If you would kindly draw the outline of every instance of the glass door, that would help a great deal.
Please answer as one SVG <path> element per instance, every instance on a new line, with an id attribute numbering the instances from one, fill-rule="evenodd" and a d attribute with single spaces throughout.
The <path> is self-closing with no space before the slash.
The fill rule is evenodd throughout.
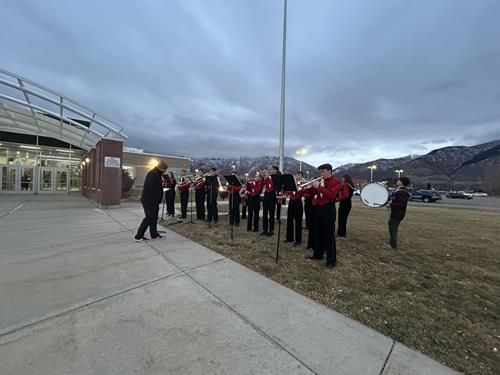
<path id="1" fill-rule="evenodd" d="M 54 185 L 53 178 L 54 174 L 53 172 L 53 168 L 41 168 L 40 171 L 40 180 L 39 178 L 40 185 L 39 190 L 41 193 L 44 192 L 53 192 L 54 190 Z"/>
<path id="2" fill-rule="evenodd" d="M 18 173 L 18 167 L 10 165 L 3 165 L 0 169 L 0 180 L 1 178 L 0 190 L 3 192 L 16 192 L 16 181 Z"/>
<path id="3" fill-rule="evenodd" d="M 67 192 L 68 190 L 68 171 L 66 170 L 56 169 L 56 173 L 55 190 L 58 192 Z"/>
<path id="4" fill-rule="evenodd" d="M 20 179 L 19 192 L 24 193 L 33 193 L 34 181 L 34 167 L 21 167 L 20 174 Z"/>

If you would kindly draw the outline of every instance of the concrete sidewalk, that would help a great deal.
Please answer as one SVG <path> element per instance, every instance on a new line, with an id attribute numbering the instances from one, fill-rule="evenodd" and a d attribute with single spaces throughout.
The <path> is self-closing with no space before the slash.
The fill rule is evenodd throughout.
<path id="1" fill-rule="evenodd" d="M 127 203 L 118 208 L 99 210 L 81 196 L 64 195 L 0 196 L 0 374 L 100 374 L 442 374 L 452 374 L 456 372 L 368 328 L 298 294 L 171 231 L 167 231 L 168 240 L 134 244 L 131 238 L 143 216 L 139 205 Z"/>

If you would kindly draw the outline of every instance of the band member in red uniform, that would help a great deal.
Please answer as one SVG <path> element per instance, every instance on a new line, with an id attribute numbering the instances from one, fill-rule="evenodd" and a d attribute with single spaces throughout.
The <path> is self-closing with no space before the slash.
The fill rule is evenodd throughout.
<path id="1" fill-rule="evenodd" d="M 218 215 L 217 198 L 219 193 L 220 181 L 218 176 L 213 172 L 217 172 L 215 168 L 210 168 L 209 171 L 213 175 L 217 176 L 215 183 L 206 183 L 207 195 L 207 219 L 210 223 L 212 220 L 216 225 L 218 222 Z"/>
<path id="2" fill-rule="evenodd" d="M 303 209 L 302 198 L 304 190 L 286 192 L 286 196 L 289 198 L 287 214 L 287 225 L 286 238 L 285 242 L 294 242 L 294 246 L 299 246 L 302 241 L 302 227 Z M 297 185 L 298 187 L 303 178 L 302 172 L 298 172 L 295 177 Z"/>
<path id="3" fill-rule="evenodd" d="M 342 178 L 341 189 L 339 197 L 340 202 L 338 212 L 338 226 L 337 237 L 345 237 L 346 235 L 347 219 L 352 207 L 352 198 L 354 191 L 354 187 L 352 179 L 350 175 L 344 175 Z"/>
<path id="4" fill-rule="evenodd" d="M 251 231 L 253 226 L 253 232 L 258 232 L 259 228 L 259 224 L 260 202 L 260 196 L 263 186 L 263 181 L 258 171 L 254 180 L 246 183 L 246 188 L 248 203 L 247 231 Z"/>
<path id="5" fill-rule="evenodd" d="M 197 220 L 205 220 L 205 201 L 206 191 L 205 182 L 203 176 L 203 169 L 199 168 L 201 169 L 196 170 L 196 179 L 194 185 L 195 190 L 195 194 L 196 216 Z"/>
<path id="6" fill-rule="evenodd" d="M 327 256 L 326 267 L 335 267 L 336 263 L 336 247 L 335 238 L 334 203 L 341 189 L 340 181 L 332 176 L 332 166 L 329 164 L 324 164 L 318 167 L 321 174 L 322 180 L 313 182 L 311 194 L 313 194 L 313 214 L 311 227 L 313 239 L 312 244 L 314 253 L 311 259 L 321 260 L 325 251 Z"/>
<path id="7" fill-rule="evenodd" d="M 230 225 L 240 226 L 240 212 L 239 207 L 241 199 L 240 198 L 240 194 L 241 186 L 234 186 L 228 185 L 227 189 L 228 189 L 229 213 Z M 237 171 L 232 171 L 232 176 L 237 176 Z"/>
<path id="8" fill-rule="evenodd" d="M 181 218 L 186 220 L 187 216 L 187 209 L 189 197 L 189 192 L 191 184 L 189 180 L 186 177 L 187 173 L 186 169 L 182 169 L 181 171 L 180 182 L 177 186 L 178 189 L 180 193 L 181 209 Z"/>
<path id="9" fill-rule="evenodd" d="M 271 176 L 279 172 L 279 168 L 277 166 L 273 166 L 269 174 L 266 173 L 263 183 L 264 185 L 263 190 L 264 194 L 263 207 L 263 230 L 259 235 L 272 236 L 274 233 L 274 220 L 276 204 L 276 193 L 273 182 Z"/>
<path id="10" fill-rule="evenodd" d="M 173 173 L 174 172 L 168 172 L 168 173 L 165 177 L 165 182 L 164 187 L 167 189 L 165 193 L 165 197 L 167 209 L 167 216 L 169 216 L 173 217 L 175 213 L 175 188 L 177 184 L 177 182 Z"/>

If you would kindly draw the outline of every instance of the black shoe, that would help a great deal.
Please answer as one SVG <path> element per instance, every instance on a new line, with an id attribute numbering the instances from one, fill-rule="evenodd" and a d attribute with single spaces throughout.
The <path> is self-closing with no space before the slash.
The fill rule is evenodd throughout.
<path id="1" fill-rule="evenodd" d="M 327 262 L 326 267 L 328 268 L 332 268 L 336 267 L 336 263 L 334 263 L 328 264 Z"/>
<path id="2" fill-rule="evenodd" d="M 251 231 L 255 232 L 258 232 L 260 230 L 257 229 L 255 229 Z"/>
<path id="3" fill-rule="evenodd" d="M 268 238 L 269 237 L 273 236 L 273 232 L 269 232 L 265 234 Z"/>
<path id="4" fill-rule="evenodd" d="M 290 243 L 294 241 L 292 240 L 286 240 L 282 242 L 286 243 Z"/>
<path id="5" fill-rule="evenodd" d="M 236 227 L 239 227 L 240 225 L 240 223 L 235 224 Z"/>
<path id="6" fill-rule="evenodd" d="M 263 231 L 258 235 L 265 236 L 267 235 L 267 232 Z"/>
<path id="7" fill-rule="evenodd" d="M 301 242 L 294 242 L 293 246 L 296 247 L 301 245 Z"/>
<path id="8" fill-rule="evenodd" d="M 247 228 L 247 232 L 248 230 L 249 232 L 252 231 L 251 228 Z"/>

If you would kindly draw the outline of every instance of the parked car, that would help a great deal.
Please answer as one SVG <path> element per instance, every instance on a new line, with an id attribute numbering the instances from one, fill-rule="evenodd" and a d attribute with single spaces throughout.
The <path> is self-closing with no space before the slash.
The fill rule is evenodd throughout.
<path id="1" fill-rule="evenodd" d="M 434 190 L 424 190 L 408 189 L 411 195 L 410 196 L 410 201 L 422 201 L 426 203 L 431 202 L 437 202 L 437 201 L 442 199 L 440 193 Z"/>
<path id="2" fill-rule="evenodd" d="M 488 195 L 487 193 L 481 192 L 473 192 L 475 193 L 470 193 L 471 196 L 476 197 L 487 197 Z"/>
<path id="3" fill-rule="evenodd" d="M 474 198 L 472 197 L 474 196 L 465 194 L 462 192 L 450 192 L 448 193 L 447 193 L 446 197 L 452 199 L 467 199 L 469 200 Z"/>

